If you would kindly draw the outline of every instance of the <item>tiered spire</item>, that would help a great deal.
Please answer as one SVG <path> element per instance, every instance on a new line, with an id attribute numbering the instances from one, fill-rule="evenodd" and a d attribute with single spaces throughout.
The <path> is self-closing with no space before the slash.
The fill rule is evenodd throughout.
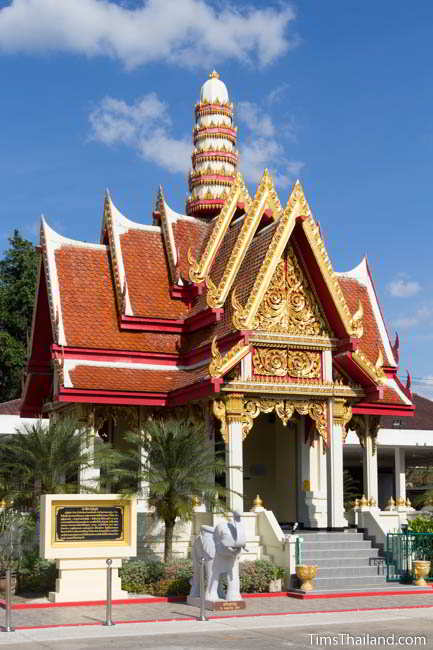
<path id="1" fill-rule="evenodd" d="M 235 176 L 238 159 L 238 153 L 235 148 L 237 128 L 233 126 L 233 105 L 229 100 L 227 88 L 214 70 L 201 88 L 200 101 L 195 105 L 196 124 L 193 130 L 193 138 L 194 148 L 192 156 L 192 169 L 189 176 L 189 185 L 190 195 L 187 201 L 186 209 L 188 214 L 203 217 L 212 217 L 221 209 Z"/>

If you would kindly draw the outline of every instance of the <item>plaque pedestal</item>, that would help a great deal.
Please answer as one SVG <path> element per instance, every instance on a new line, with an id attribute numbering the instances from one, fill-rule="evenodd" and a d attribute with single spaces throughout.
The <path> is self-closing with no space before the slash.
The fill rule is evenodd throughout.
<path id="1" fill-rule="evenodd" d="M 218 601 L 213 601 L 205 600 L 205 609 L 213 611 L 226 611 L 241 610 L 246 608 L 246 604 L 244 600 L 228 601 L 224 600 Z M 200 597 L 188 596 L 187 599 L 187 604 L 198 607 L 200 607 Z"/>
<path id="2" fill-rule="evenodd" d="M 48 598 L 50 602 L 76 602 L 105 600 L 107 593 L 107 569 L 106 560 L 102 558 L 88 559 L 56 559 L 58 574 L 56 581 L 56 591 L 49 592 Z M 112 559 L 112 600 L 128 599 L 128 592 L 121 589 L 121 581 L 117 571 L 121 566 L 121 559 Z"/>

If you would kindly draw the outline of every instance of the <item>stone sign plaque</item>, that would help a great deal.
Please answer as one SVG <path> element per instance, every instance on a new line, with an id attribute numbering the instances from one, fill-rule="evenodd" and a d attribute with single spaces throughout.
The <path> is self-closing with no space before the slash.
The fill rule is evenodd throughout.
<path id="1" fill-rule="evenodd" d="M 95 542 L 122 541 L 124 534 L 124 505 L 85 505 L 64 505 L 56 507 L 55 518 L 55 542 Z"/>

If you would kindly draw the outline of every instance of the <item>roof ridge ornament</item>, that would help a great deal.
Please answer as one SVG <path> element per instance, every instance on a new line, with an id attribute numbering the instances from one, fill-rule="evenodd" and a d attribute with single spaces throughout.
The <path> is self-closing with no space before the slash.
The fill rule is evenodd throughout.
<path id="1" fill-rule="evenodd" d="M 274 220 L 277 220 L 280 216 L 282 208 L 275 189 L 272 178 L 267 169 L 265 169 L 263 175 L 251 204 L 246 211 L 243 223 L 232 250 L 229 258 L 225 266 L 223 274 L 217 287 L 208 275 L 206 277 L 206 283 L 208 290 L 206 298 L 208 306 L 212 308 L 219 308 L 223 306 L 226 300 L 235 278 L 248 251 L 254 236 L 261 222 L 261 220 L 267 206 L 271 206 Z"/>

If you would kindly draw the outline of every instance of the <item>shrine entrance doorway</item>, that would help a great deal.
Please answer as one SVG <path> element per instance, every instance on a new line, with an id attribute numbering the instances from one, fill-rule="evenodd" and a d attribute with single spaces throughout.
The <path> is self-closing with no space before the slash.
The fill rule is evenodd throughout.
<path id="1" fill-rule="evenodd" d="M 295 522 L 297 517 L 297 418 L 293 417 L 285 427 L 274 411 L 270 413 L 261 413 L 254 421 L 254 425 L 244 441 L 243 446 L 243 472 L 244 510 L 249 510 L 257 493 L 262 498 L 264 507 L 268 510 L 272 510 L 279 523 Z"/>

